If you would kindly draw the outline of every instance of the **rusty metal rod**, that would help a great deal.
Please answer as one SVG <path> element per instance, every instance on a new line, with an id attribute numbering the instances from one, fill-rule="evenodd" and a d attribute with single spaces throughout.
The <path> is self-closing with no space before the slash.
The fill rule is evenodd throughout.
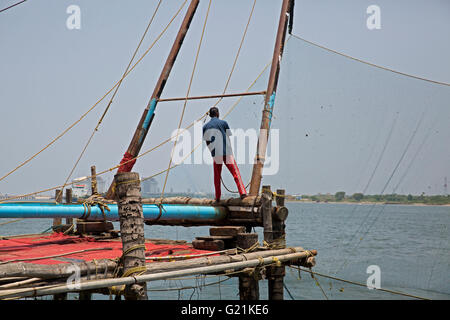
<path id="1" fill-rule="evenodd" d="M 257 92 L 251 92 L 237 93 L 227 94 L 209 95 L 199 96 L 185 97 L 169 98 L 159 99 L 158 102 L 178 101 L 189 100 L 207 99 L 218 98 L 234 97 L 243 96 L 261 95 L 265 95 L 267 91 L 259 91 Z"/>

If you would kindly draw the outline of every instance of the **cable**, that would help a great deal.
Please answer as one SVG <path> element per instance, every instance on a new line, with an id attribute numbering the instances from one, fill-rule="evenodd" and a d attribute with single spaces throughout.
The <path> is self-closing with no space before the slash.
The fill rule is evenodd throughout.
<path id="1" fill-rule="evenodd" d="M 184 116 L 185 111 L 187 104 L 188 99 L 194 76 L 199 56 L 200 51 L 203 41 L 205 31 L 207 22 L 209 15 L 212 0 L 210 0 L 204 22 L 200 39 L 197 50 L 193 68 L 190 79 L 187 92 L 182 111 L 177 130 L 177 132 L 172 150 L 170 159 L 163 186 L 161 194 L 161 200 L 163 198 L 168 177 L 173 159 L 173 157 L 177 142 L 181 126 Z"/>
<path id="2" fill-rule="evenodd" d="M 317 275 L 323 277 L 347 283 L 364 287 L 368 288 L 366 284 L 364 284 L 344 279 L 315 272 L 298 267 L 294 266 L 288 266 L 290 267 L 299 270 L 307 272 L 311 274 Z M 410 297 L 422 300 L 431 300 L 431 299 L 423 297 L 413 295 L 397 291 L 387 289 L 379 288 L 372 288 L 379 291 L 380 291 L 389 293 L 399 295 Z"/>
<path id="3" fill-rule="evenodd" d="M 320 48 L 328 51 L 359 62 L 387 71 L 408 77 L 432 83 L 446 86 L 450 86 L 450 83 L 442 82 L 425 78 L 413 75 L 398 71 L 382 66 L 371 63 L 339 52 L 312 42 L 293 34 L 291 34 L 291 36 L 305 42 Z"/>
<path id="4" fill-rule="evenodd" d="M 232 68 L 229 75 L 227 80 L 222 94 L 225 94 L 237 63 L 238 58 L 246 36 L 253 14 L 256 3 L 256 0 L 254 0 L 254 1 L 247 23 L 246 27 L 245 27 L 243 35 L 241 39 L 240 45 L 239 47 L 233 63 Z M 223 98 L 222 96 L 214 105 L 214 107 L 218 105 Z"/>
<path id="5" fill-rule="evenodd" d="M 383 194 L 402 161 L 408 150 L 421 124 L 424 118 L 424 111 L 421 117 L 417 124 L 417 125 L 410 138 L 401 156 L 393 170 L 390 176 L 382 189 L 381 194 Z M 359 245 L 366 236 L 380 215 L 384 210 L 386 205 L 385 203 L 377 216 L 374 219 L 366 230 L 363 235 L 358 242 L 353 248 L 353 252 Z M 376 204 L 373 204 L 361 225 L 362 227 L 367 220 Z M 341 270 L 348 261 L 348 256 L 338 270 L 337 268 L 336 274 Z M 352 242 L 356 235 L 359 231 L 359 229 L 354 235 L 350 242 Z"/>
<path id="6" fill-rule="evenodd" d="M 20 4 L 25 2 L 26 1 L 28 0 L 23 0 L 10 6 L 0 10 L 0 13 L 12 8 Z"/>
<path id="7" fill-rule="evenodd" d="M 64 186 L 71 177 L 74 171 L 89 145 L 102 122 L 112 103 L 114 98 L 116 95 L 121 85 L 123 80 L 129 69 L 138 52 L 145 37 L 156 15 L 161 4 L 162 0 L 159 0 L 158 4 L 139 42 L 137 47 L 134 52 L 131 59 L 128 64 L 123 74 L 110 99 L 108 104 L 98 122 L 82 151 L 71 170 L 64 183 Z"/>
<path id="8" fill-rule="evenodd" d="M 113 91 L 115 87 L 119 85 L 120 81 L 127 77 L 142 60 L 148 53 L 167 30 L 172 23 L 181 11 L 188 0 L 185 0 L 173 17 L 171 19 L 167 25 L 151 45 L 138 60 L 130 69 L 121 80 L 117 81 L 112 88 L 107 91 L 95 104 L 84 113 L 81 116 L 78 120 L 73 123 L 62 132 L 58 135 L 39 151 L 30 157 L 15 168 L 0 178 L 0 181 L 4 180 L 7 177 L 32 160 L 41 153 L 47 149 L 81 121 L 108 95 Z"/>
<path id="9" fill-rule="evenodd" d="M 18 199 L 25 196 L 31 196 L 42 193 L 66 187 L 66 185 L 60 185 L 26 194 L 11 197 L 0 200 L 0 204 L 10 200 Z M 144 156 L 153 151 L 172 140 L 176 136 L 171 136 L 154 147 L 148 150 L 129 160 L 123 164 L 125 164 L 139 158 Z M 247 90 L 248 93 L 268 68 L 272 62 L 268 62 L 256 78 L 250 85 Z M 243 98 L 244 97 L 240 97 L 230 108 L 223 117 L 225 118 L 233 111 Z M 100 175 L 104 174 L 120 167 L 122 163 L 97 173 L 95 176 L 100 176 Z M 196 122 L 200 121 L 208 115 L 205 113 L 198 119 L 185 128 L 181 130 L 180 134 L 193 126 Z M 202 142 L 200 142 L 186 157 L 182 159 L 180 163 L 173 166 L 169 169 L 172 169 L 176 167 L 184 161 L 191 154 L 199 147 L 201 146 Z M 159 172 L 151 176 L 145 178 L 140 181 L 144 181 L 150 179 L 163 173 L 167 171 L 167 169 Z M 89 176 L 79 181 L 84 181 L 93 178 L 94 176 Z"/>

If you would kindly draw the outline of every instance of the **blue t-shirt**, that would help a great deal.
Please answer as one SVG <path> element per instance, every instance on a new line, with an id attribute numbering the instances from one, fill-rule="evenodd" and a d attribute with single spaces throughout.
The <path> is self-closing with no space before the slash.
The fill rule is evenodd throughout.
<path id="1" fill-rule="evenodd" d="M 210 121 L 203 126 L 203 137 L 207 144 L 212 156 L 219 156 L 232 155 L 231 143 L 229 139 L 229 135 L 231 135 L 231 132 L 227 122 L 216 117 L 212 117 Z"/>

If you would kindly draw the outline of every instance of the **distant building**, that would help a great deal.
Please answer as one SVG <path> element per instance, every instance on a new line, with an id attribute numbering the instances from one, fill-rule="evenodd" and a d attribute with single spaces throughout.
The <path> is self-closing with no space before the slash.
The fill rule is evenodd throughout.
<path id="1" fill-rule="evenodd" d="M 105 179 L 99 176 L 97 176 L 97 189 L 99 194 L 103 193 L 107 191 L 105 188 L 106 187 L 106 183 Z"/>
<path id="2" fill-rule="evenodd" d="M 148 179 L 141 181 L 141 190 L 142 194 L 157 194 L 159 190 L 158 186 L 158 182 L 153 178 L 149 178 L 151 179 Z"/>
<path id="3" fill-rule="evenodd" d="M 72 181 L 72 193 L 73 197 L 77 198 L 89 196 L 91 192 L 91 182 L 90 178 L 84 177 L 79 177 L 81 178 L 77 178 Z"/>

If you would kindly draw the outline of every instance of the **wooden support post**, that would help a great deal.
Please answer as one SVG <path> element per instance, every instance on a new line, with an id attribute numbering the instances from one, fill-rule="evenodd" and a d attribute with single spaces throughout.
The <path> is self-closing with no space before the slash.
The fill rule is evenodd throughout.
<path id="1" fill-rule="evenodd" d="M 264 239 L 267 243 L 271 243 L 273 239 L 272 230 L 272 193 L 270 189 L 270 186 L 263 186 L 262 191 L 261 207 L 262 213 L 264 233 Z"/>
<path id="2" fill-rule="evenodd" d="M 114 180 L 116 187 L 116 195 L 118 207 L 118 211 L 120 220 L 120 231 L 122 240 L 123 252 L 123 271 L 125 276 L 128 276 L 145 271 L 145 249 L 144 226 L 142 203 L 140 188 L 140 181 L 138 173 L 132 172 L 120 172 L 115 175 Z M 124 295 L 126 300 L 147 300 L 147 287 L 146 283 L 137 283 L 125 287 L 125 291 Z"/>
<path id="3" fill-rule="evenodd" d="M 253 168 L 249 194 L 253 196 L 258 194 L 262 178 L 262 174 L 266 153 L 267 146 L 273 113 L 274 104 L 277 88 L 281 62 L 283 53 L 287 27 L 290 13 L 294 0 L 283 0 L 274 50 L 269 78 L 268 86 L 266 92 L 265 101 L 258 140 L 255 162 Z"/>
<path id="4" fill-rule="evenodd" d="M 239 274 L 239 288 L 240 300 L 259 300 L 259 275 L 255 274 Z M 258 242 L 258 233 L 238 233 L 237 236 L 237 243 L 238 247 L 243 249 L 247 249 L 251 247 Z"/>
<path id="5" fill-rule="evenodd" d="M 79 294 L 79 300 L 92 300 L 92 292 L 88 291 L 81 291 Z"/>
<path id="6" fill-rule="evenodd" d="M 72 202 L 72 189 L 68 188 L 66 188 L 66 198 L 65 200 L 66 204 L 71 204 Z M 66 218 L 66 224 L 70 225 L 73 224 L 73 218 Z"/>
<path id="7" fill-rule="evenodd" d="M 268 287 L 269 292 L 268 296 L 269 300 L 284 300 L 284 286 L 285 266 L 272 266 L 267 269 Z M 285 218 L 286 216 L 282 215 L 281 217 L 277 215 L 277 210 L 274 210 L 273 213 L 272 225 L 273 229 L 273 242 L 276 246 L 277 249 L 282 249 L 286 247 L 285 236 Z M 276 198 L 277 208 L 284 208 L 284 200 L 285 190 L 278 189 L 276 193 Z"/>
<path id="8" fill-rule="evenodd" d="M 60 189 L 56 189 L 55 192 L 55 202 L 60 203 L 62 202 L 62 190 Z M 53 218 L 53 227 L 60 226 L 62 223 L 62 218 Z"/>
<path id="9" fill-rule="evenodd" d="M 96 173 L 96 168 L 95 166 L 91 166 L 91 190 L 92 194 L 98 194 L 97 182 Z"/>
<path id="10" fill-rule="evenodd" d="M 53 300 L 60 301 L 67 300 L 67 293 L 59 293 L 61 294 L 57 294 L 53 295 Z M 61 227 L 62 223 L 62 218 L 54 218 L 53 221 L 53 230 L 57 230 Z M 58 203 L 62 202 L 62 190 L 60 189 L 56 189 L 55 192 L 55 201 Z M 54 227 L 58 227 L 58 229 L 56 228 Z"/>

